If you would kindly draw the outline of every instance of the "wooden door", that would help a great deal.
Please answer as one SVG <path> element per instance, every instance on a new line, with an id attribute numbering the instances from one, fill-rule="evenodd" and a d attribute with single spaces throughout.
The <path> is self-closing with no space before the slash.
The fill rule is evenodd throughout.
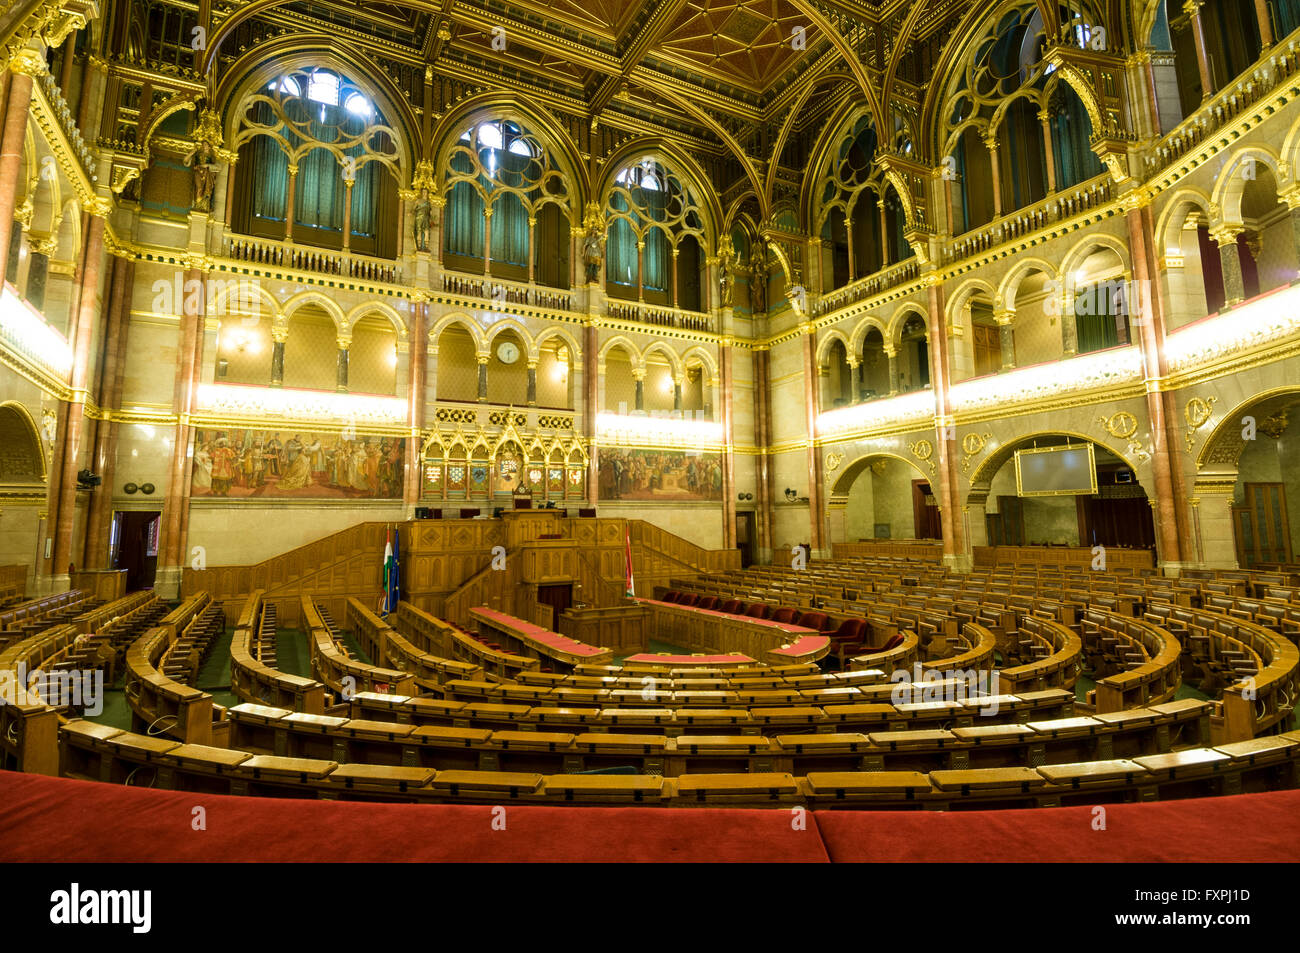
<path id="1" fill-rule="evenodd" d="M 1233 507 L 1233 518 L 1239 565 L 1249 568 L 1260 563 L 1288 563 L 1292 561 L 1292 549 L 1284 486 L 1280 483 L 1245 483 L 1245 504 Z"/>

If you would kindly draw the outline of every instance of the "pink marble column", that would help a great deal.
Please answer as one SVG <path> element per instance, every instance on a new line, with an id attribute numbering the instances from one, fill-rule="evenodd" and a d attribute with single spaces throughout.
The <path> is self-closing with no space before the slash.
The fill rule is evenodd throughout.
<path id="1" fill-rule="evenodd" d="M 51 524 L 54 528 L 52 575 L 61 575 L 68 572 L 72 553 L 72 539 L 76 500 L 75 496 L 79 453 L 84 425 L 84 409 L 89 381 L 91 339 L 97 307 L 97 295 L 104 254 L 103 248 L 104 218 L 91 216 L 86 237 L 85 262 L 81 278 L 76 336 L 74 340 L 73 365 L 70 380 L 72 398 L 67 405 L 67 424 L 63 452 L 57 513 L 51 514 Z M 101 485 L 103 491 L 109 489 Z"/>
<path id="2" fill-rule="evenodd" d="M 423 429 L 425 422 L 425 397 L 428 354 L 427 333 L 427 303 L 419 301 L 413 304 L 409 341 L 409 421 L 412 431 L 417 433 Z M 420 502 L 422 490 L 422 466 L 420 436 L 408 437 L 406 456 L 405 503 L 412 506 Z"/>
<path id="3" fill-rule="evenodd" d="M 200 345 L 205 308 L 200 291 L 197 304 L 191 298 L 192 280 L 202 283 L 203 273 L 197 269 L 189 269 L 185 272 L 183 304 L 180 315 L 180 345 L 178 351 L 178 370 L 174 392 L 174 409 L 178 417 L 175 428 L 171 474 L 162 520 L 162 535 L 160 568 L 175 569 L 184 565 L 184 534 L 187 527 L 190 431 L 189 418 L 193 404 L 193 384 L 197 369 L 197 352 Z"/>
<path id="4" fill-rule="evenodd" d="M 587 325 L 584 332 L 584 423 L 585 435 L 588 442 L 589 461 L 587 477 L 587 493 L 588 505 L 593 507 L 597 505 L 599 493 L 598 449 L 595 444 L 596 428 L 596 417 L 599 411 L 598 345 L 598 334 L 595 325 Z"/>
<path id="5" fill-rule="evenodd" d="M 770 407 L 769 350 L 765 348 L 754 351 L 755 393 L 754 419 L 755 427 L 755 444 L 763 452 L 757 458 L 757 521 L 756 532 L 759 551 L 769 558 L 773 547 L 774 524 L 772 474 L 771 461 L 767 452 L 771 444 Z"/>
<path id="6" fill-rule="evenodd" d="M 736 547 L 736 499 L 734 457 L 733 410 L 733 358 L 731 345 L 725 344 L 720 347 L 720 368 L 722 395 L 721 421 L 724 441 L 722 465 L 723 519 L 723 548 L 730 549 Z"/>
<path id="7" fill-rule="evenodd" d="M 120 407 L 124 374 L 130 297 L 134 274 L 134 263 L 116 257 L 113 261 L 113 269 L 98 399 L 101 410 L 112 411 Z M 95 445 L 91 468 L 103 478 L 103 483 L 92 494 L 86 529 L 83 564 L 86 569 L 108 569 L 111 521 L 118 424 L 110 419 L 96 422 Z"/>
<path id="8" fill-rule="evenodd" d="M 0 290 L 6 280 L 14 277 L 5 273 L 9 256 L 14 213 L 17 202 L 18 179 L 34 78 L 29 75 L 15 72 L 11 74 L 8 99 L 0 135 Z"/>
<path id="9" fill-rule="evenodd" d="M 1136 284 L 1139 290 L 1139 301 L 1129 303 L 1130 311 L 1136 313 L 1139 344 L 1142 352 L 1144 375 L 1147 381 L 1146 396 L 1153 443 L 1152 464 L 1155 481 L 1154 505 L 1159 562 L 1180 564 L 1193 550 L 1187 516 L 1178 502 L 1187 499 L 1185 482 L 1171 445 L 1177 446 L 1176 414 L 1170 414 L 1170 398 L 1151 385 L 1165 378 L 1163 299 L 1156 274 L 1149 208 L 1133 208 L 1126 215 Z"/>
<path id="10" fill-rule="evenodd" d="M 937 486 L 932 486 L 941 502 L 941 525 L 944 560 L 950 564 L 964 560 L 965 554 L 964 527 L 959 514 L 961 499 L 955 462 L 957 442 L 954 426 L 943 425 L 936 430 Z M 936 419 L 945 423 L 951 419 L 950 391 L 950 346 L 947 336 L 941 283 L 934 282 L 928 288 L 928 320 L 932 386 L 935 393 Z"/>
<path id="11" fill-rule="evenodd" d="M 815 553 L 824 550 L 821 449 L 816 443 L 817 397 L 818 368 L 816 358 L 815 332 L 810 328 L 803 334 L 804 350 L 804 389 L 806 412 L 805 416 L 808 445 L 808 489 L 810 532 L 810 544 Z"/>

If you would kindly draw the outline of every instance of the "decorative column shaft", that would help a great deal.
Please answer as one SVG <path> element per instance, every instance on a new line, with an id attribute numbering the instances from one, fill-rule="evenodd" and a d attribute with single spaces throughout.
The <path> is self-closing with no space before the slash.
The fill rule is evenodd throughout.
<path id="1" fill-rule="evenodd" d="M 345 202 L 342 241 L 342 250 L 345 254 L 350 251 L 352 209 L 352 202 L 354 183 L 354 179 L 345 179 Z"/>
<path id="2" fill-rule="evenodd" d="M 102 410 L 117 410 L 121 403 L 129 326 L 129 315 L 134 275 L 134 262 L 125 259 L 114 258 L 110 297 L 103 349 L 104 355 L 98 402 Z M 92 494 L 88 516 L 83 560 L 84 568 L 92 570 L 109 568 L 112 498 L 118 437 L 118 423 L 111 418 L 97 422 L 91 469 L 104 481 Z"/>
<path id="3" fill-rule="evenodd" d="M 941 504 L 941 528 L 943 535 L 944 563 L 964 571 L 967 557 L 963 526 L 960 517 L 960 492 L 956 462 L 957 437 L 951 414 L 949 397 L 950 381 L 949 339 L 947 334 L 941 283 L 932 275 L 928 287 L 928 335 L 932 387 L 935 397 L 935 409 L 938 479 L 938 493 Z"/>
<path id="4" fill-rule="evenodd" d="M 428 304 L 418 299 L 412 306 L 408 368 L 409 381 L 408 394 L 408 420 L 412 433 L 407 442 L 405 458 L 406 473 L 404 499 L 407 505 L 415 505 L 420 501 L 423 491 L 421 433 L 424 427 L 427 383 L 427 324 Z"/>
<path id="5" fill-rule="evenodd" d="M 289 176 L 287 189 L 284 240 L 288 242 L 293 242 L 293 225 L 295 214 L 296 186 L 298 166 L 295 162 L 288 165 Z"/>
<path id="6" fill-rule="evenodd" d="M 674 397 L 674 404 L 673 409 L 679 412 L 682 408 L 682 384 L 678 381 L 674 381 L 673 387 Z"/>
<path id="7" fill-rule="evenodd" d="M 1015 356 L 1014 331 L 1012 324 L 1014 312 L 1002 311 L 994 313 L 994 319 L 998 327 L 1001 363 L 1000 373 L 1015 369 Z"/>
<path id="8" fill-rule="evenodd" d="M 1055 156 L 1053 147 L 1049 115 L 1045 112 L 1040 112 L 1038 116 L 1042 131 L 1044 143 L 1045 167 L 1047 182 L 1047 190 L 1049 194 L 1055 193 L 1057 189 Z"/>
<path id="9" fill-rule="evenodd" d="M 854 361 L 849 363 L 850 373 L 850 391 L 849 404 L 856 404 L 860 402 L 861 388 L 861 363 Z"/>
<path id="10" fill-rule="evenodd" d="M 889 345 L 885 345 L 884 350 L 888 360 L 889 395 L 893 396 L 898 394 L 900 389 L 899 368 L 897 350 L 893 347 Z"/>
<path id="11" fill-rule="evenodd" d="M 989 152 L 991 168 L 992 192 L 994 203 L 994 218 L 1000 217 L 1003 212 L 1003 206 L 1001 190 L 1001 173 L 999 159 L 999 143 L 995 137 L 989 137 L 984 140 Z"/>
<path id="12" fill-rule="evenodd" d="M 1212 235 L 1219 248 L 1222 279 L 1226 305 L 1230 306 L 1241 302 L 1245 296 L 1244 280 L 1241 267 L 1239 246 L 1237 239 L 1240 233 L 1239 229 L 1223 228 Z"/>
<path id="13" fill-rule="evenodd" d="M 1134 207 L 1126 212 L 1135 285 L 1139 290 L 1138 301 L 1129 303 L 1129 308 L 1140 317 L 1136 324 L 1143 362 L 1147 406 L 1152 438 L 1152 466 L 1155 484 L 1151 499 L 1161 566 L 1179 566 L 1194 553 L 1189 516 L 1184 506 L 1187 496 L 1184 474 L 1177 456 L 1177 413 L 1172 404 L 1173 395 L 1162 390 L 1166 367 L 1164 352 L 1165 332 L 1163 292 L 1156 274 L 1155 247 L 1150 209 Z"/>
<path id="14" fill-rule="evenodd" d="M 67 418 L 59 462 L 61 471 L 57 502 L 51 500 L 50 524 L 53 528 L 52 560 L 45 570 L 47 575 L 61 576 L 68 572 L 71 560 L 76 498 L 77 466 L 82 435 L 85 424 L 84 409 L 90 377 L 90 352 L 103 255 L 104 219 L 97 215 L 90 215 L 85 247 L 85 259 L 80 282 L 79 309 L 71 375 L 71 400 L 60 406 Z M 102 485 L 96 492 L 112 492 L 109 488 Z"/>
<path id="15" fill-rule="evenodd" d="M 634 371 L 635 395 L 635 410 L 639 411 L 644 410 L 644 371 Z"/>
<path id="16" fill-rule="evenodd" d="M 181 337 L 178 355 L 178 372 L 174 390 L 174 404 L 178 419 L 174 432 L 171 476 L 163 514 L 159 566 L 173 573 L 176 587 L 173 594 L 179 594 L 184 560 L 184 532 L 188 502 L 185 491 L 190 475 L 190 441 L 192 432 L 189 422 L 193 408 L 206 308 L 202 270 L 191 268 L 185 272 L 186 297 L 180 315 Z M 190 296 L 189 288 L 198 288 L 197 294 Z"/>
<path id="17" fill-rule="evenodd" d="M 584 329 L 583 354 L 584 369 L 583 374 L 583 386 L 584 390 L 583 409 L 584 430 L 588 448 L 588 462 L 586 495 L 589 507 L 597 504 L 599 485 L 598 450 L 596 439 L 596 420 L 599 410 L 598 337 L 598 331 L 594 324 L 588 323 Z"/>
<path id="18" fill-rule="evenodd" d="M 816 427 L 818 404 L 816 389 L 817 373 L 815 330 L 809 323 L 803 330 L 805 422 L 807 438 L 808 489 L 810 529 L 810 544 L 814 553 L 820 554 L 824 550 L 821 481 L 821 449 L 816 442 Z"/>
<path id="19" fill-rule="evenodd" d="M 347 392 L 349 388 L 349 354 L 350 340 L 340 339 L 338 342 L 336 391 L 341 392 Z"/>
<path id="20" fill-rule="evenodd" d="M 18 181 L 34 79 L 29 73 L 13 71 L 10 75 L 8 99 L 0 132 L 0 290 L 6 279 L 13 281 L 13 276 L 6 273 L 13 232 L 14 214 L 18 190 Z M 19 57 L 32 52 L 25 50 Z"/>
<path id="21" fill-rule="evenodd" d="M 537 367 L 536 363 L 529 363 L 527 366 L 527 386 L 526 399 L 529 406 L 537 406 Z"/>
<path id="22" fill-rule="evenodd" d="M 722 384 L 722 429 L 724 444 L 722 459 L 723 531 L 723 549 L 734 549 L 737 543 L 736 522 L 736 500 L 734 458 L 732 426 L 733 396 L 732 348 L 726 338 L 720 348 L 720 372 Z M 680 384 L 676 389 L 680 395 Z"/>
<path id="23" fill-rule="evenodd" d="M 481 402 L 486 402 L 488 395 L 488 355 L 479 355 L 477 364 L 478 370 L 478 383 L 477 400 Z"/>
<path id="24" fill-rule="evenodd" d="M 285 347 L 285 342 L 287 331 L 275 330 L 273 334 L 273 341 L 270 386 L 278 387 L 283 386 Z"/>
<path id="25" fill-rule="evenodd" d="M 1200 13 L 1201 0 L 1189 0 L 1184 5 L 1184 10 L 1189 16 L 1193 31 L 1193 35 L 1196 52 L 1198 69 L 1203 88 L 1203 102 L 1212 97 L 1215 91 L 1205 39 L 1203 23 Z"/>
<path id="26" fill-rule="evenodd" d="M 855 262 L 855 254 L 853 236 L 853 224 L 851 220 L 846 217 L 845 221 L 847 248 L 848 279 L 850 283 L 855 280 L 856 273 Z"/>

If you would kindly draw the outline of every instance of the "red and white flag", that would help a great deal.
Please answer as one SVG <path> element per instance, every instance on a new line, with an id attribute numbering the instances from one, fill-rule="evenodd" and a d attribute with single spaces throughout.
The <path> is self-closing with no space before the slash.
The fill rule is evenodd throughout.
<path id="1" fill-rule="evenodd" d="M 632 555 L 630 543 L 630 533 L 625 525 L 625 548 L 626 570 L 625 595 L 629 597 L 635 597 Z"/>

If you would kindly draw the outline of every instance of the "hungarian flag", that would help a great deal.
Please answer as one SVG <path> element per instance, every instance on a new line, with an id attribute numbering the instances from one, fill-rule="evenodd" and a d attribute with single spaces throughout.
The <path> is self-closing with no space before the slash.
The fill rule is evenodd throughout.
<path id="1" fill-rule="evenodd" d="M 629 597 L 635 597 L 632 555 L 629 532 L 625 525 L 625 554 L 626 568 L 625 595 Z"/>
<path id="2" fill-rule="evenodd" d="M 382 603 L 382 614 L 386 615 L 395 611 L 399 600 L 399 549 L 400 541 L 398 532 L 390 527 L 387 537 L 382 569 L 382 584 L 384 588 L 384 593 Z"/>

